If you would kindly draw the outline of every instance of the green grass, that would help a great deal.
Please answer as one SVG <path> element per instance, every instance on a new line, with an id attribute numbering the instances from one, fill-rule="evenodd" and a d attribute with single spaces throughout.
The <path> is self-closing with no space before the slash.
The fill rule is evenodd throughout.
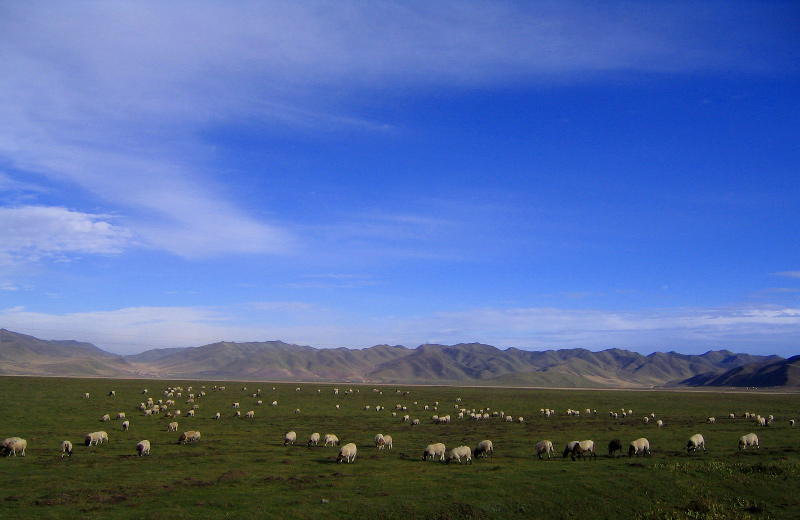
<path id="1" fill-rule="evenodd" d="M 698 519 L 785 518 L 800 517 L 800 428 L 790 429 L 788 418 L 800 418 L 800 400 L 796 394 L 714 393 L 382 386 L 382 396 L 367 385 L 340 385 L 37 378 L 0 377 L 0 438 L 19 436 L 28 440 L 27 456 L 1 459 L 0 518 L 145 518 L 149 519 L 216 518 L 424 518 L 435 519 L 498 518 L 585 518 Z M 193 386 L 196 394 L 204 384 L 208 395 L 197 399 L 197 418 L 179 417 L 179 433 L 166 432 L 168 420 L 162 416 L 144 417 L 137 409 L 145 386 L 156 401 L 167 386 Z M 473 447 L 486 437 L 494 441 L 496 456 L 465 466 L 421 461 L 426 444 L 443 441 L 449 449 L 464 443 Z M 597 461 L 537 460 L 533 447 L 538 440 L 551 439 L 559 452 L 567 441 L 591 438 L 598 444 Z M 355 442 L 360 449 L 354 465 L 335 464 L 336 448 L 308 448 L 304 442 L 312 432 L 335 433 L 344 443 Z M 620 438 L 624 446 L 642 435 L 651 441 L 653 458 L 607 458 L 605 449 L 609 439 Z M 457 419 L 456 398 L 468 409 L 489 408 L 525 417 L 525 424 Z M 708 444 L 708 452 L 690 456 L 683 449 L 690 434 L 703 433 Z M 740 452 L 735 448 L 739 436 L 753 431 L 761 437 L 761 450 Z M 395 404 L 407 405 L 409 415 L 423 422 L 417 429 L 390 416 Z M 95 447 L 82 446 L 85 433 L 108 430 L 110 443 Z M 778 417 L 772 427 L 760 428 L 742 417 L 746 411 Z M 203 437 L 197 445 L 176 445 L 180 431 L 198 429 Z M 378 432 L 394 436 L 394 450 L 375 450 L 372 439 Z M 132 430 L 123 433 L 119 421 L 100 422 L 100 416 L 125 411 Z M 139 458 L 134 451 L 140 439 L 151 440 L 152 456 Z M 641 423 L 643 415 L 653 412 L 667 424 L 663 429 Z M 72 459 L 60 457 L 60 442 L 68 438 L 76 447 Z M 254 409 L 255 419 L 233 418 L 232 402 L 240 401 L 242 414 Z M 452 425 L 438 425 L 429 421 L 433 413 L 453 415 Z M 299 445 L 283 447 L 283 434 L 290 429 L 297 432 Z M 609 419 L 609 410 L 634 409 L 633 417 Z M 549 420 L 538 413 L 548 406 L 559 414 Z M 188 410 L 186 389 L 174 408 Z M 581 409 L 583 417 L 566 417 L 567 408 Z M 261 387 L 263 407 L 249 395 Z M 228 386 L 225 392 L 211 390 L 214 383 Z M 705 425 L 705 417 L 717 416 L 717 424 Z M 585 408 L 597 409 L 597 416 L 585 416 Z M 438 411 L 422 409 L 439 401 Z M 216 411 L 223 415 L 218 422 L 211 418 Z M 375 404 L 387 409 L 375 413 Z M 349 387 L 359 393 L 343 394 Z"/>

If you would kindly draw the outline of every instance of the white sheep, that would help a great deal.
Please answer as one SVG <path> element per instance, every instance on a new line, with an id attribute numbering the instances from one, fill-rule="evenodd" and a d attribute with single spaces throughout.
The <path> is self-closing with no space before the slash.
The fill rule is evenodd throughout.
<path id="1" fill-rule="evenodd" d="M 419 426 L 420 424 L 420 420 L 418 419 L 413 419 L 411 422 L 411 426 Z"/>
<path id="2" fill-rule="evenodd" d="M 172 422 L 168 424 L 168 428 L 167 431 L 173 431 L 177 432 L 177 431 L 179 424 L 178 422 Z"/>
<path id="3" fill-rule="evenodd" d="M 119 412 L 116 416 L 116 420 L 126 419 L 126 415 L 125 412 Z"/>
<path id="4" fill-rule="evenodd" d="M 393 445 L 393 441 L 391 436 L 389 435 L 384 435 L 381 440 L 381 445 L 380 443 L 379 449 L 383 449 L 384 447 L 390 450 L 392 449 Z"/>
<path id="5" fill-rule="evenodd" d="M 325 434 L 323 438 L 324 443 L 324 447 L 329 445 L 334 446 L 341 444 L 337 436 L 333 434 Z"/>
<path id="6" fill-rule="evenodd" d="M 91 396 L 90 395 L 89 392 L 85 392 L 82 397 L 82 398 L 87 399 Z"/>
<path id="7" fill-rule="evenodd" d="M 766 427 L 767 425 L 767 421 L 765 417 L 758 417 L 758 422 L 759 426 Z"/>
<path id="8" fill-rule="evenodd" d="M 422 456 L 422 460 L 434 460 L 438 457 L 440 461 L 444 461 L 446 449 L 445 444 L 441 443 L 436 443 L 427 446 Z"/>
<path id="9" fill-rule="evenodd" d="M 246 413 L 246 418 L 254 418 L 254 411 L 251 410 Z"/>
<path id="10" fill-rule="evenodd" d="M 284 439 L 284 446 L 285 446 L 289 444 L 294 445 L 295 441 L 296 441 L 297 435 L 295 431 L 290 431 L 285 434 Z"/>
<path id="11" fill-rule="evenodd" d="M 307 445 L 310 446 L 312 445 L 317 446 L 320 439 L 320 434 L 316 432 L 312 433 L 308 442 Z"/>
<path id="12" fill-rule="evenodd" d="M 491 440 L 486 439 L 480 442 L 475 449 L 474 454 L 475 458 L 485 458 L 488 456 L 493 456 L 493 444 Z"/>
<path id="13" fill-rule="evenodd" d="M 221 417 L 220 413 L 218 411 L 213 417 L 214 420 L 219 420 Z"/>
<path id="14" fill-rule="evenodd" d="M 101 419 L 101 422 L 106 422 L 110 420 L 110 415 L 108 414 L 104 414 Z"/>
<path id="15" fill-rule="evenodd" d="M 353 463 L 355 460 L 357 452 L 357 446 L 353 443 L 348 443 L 341 448 L 336 460 L 337 460 L 337 464 L 342 462 L 343 460 L 349 463 Z"/>
<path id="16" fill-rule="evenodd" d="M 589 458 L 595 457 L 593 458 L 596 460 L 595 444 L 593 440 L 584 440 L 573 446 L 573 451 L 572 449 L 571 456 L 572 460 L 576 460 L 578 458 L 585 458 L 585 453 L 589 453 Z"/>
<path id="17" fill-rule="evenodd" d="M 789 423 L 790 427 L 794 427 L 795 425 L 795 421 L 796 420 L 793 419 L 789 420 Z"/>
<path id="18" fill-rule="evenodd" d="M 686 449 L 688 454 L 689 453 L 697 451 L 701 448 L 706 452 L 704 437 L 700 434 L 692 435 L 687 443 Z"/>
<path id="19" fill-rule="evenodd" d="M 660 419 L 656 421 L 657 428 L 662 428 L 664 425 L 663 421 Z"/>
<path id="20" fill-rule="evenodd" d="M 195 443 L 200 439 L 201 435 L 199 431 L 190 430 L 182 433 L 178 440 L 178 444 Z"/>
<path id="21" fill-rule="evenodd" d="M 711 424 L 715 424 L 716 420 L 715 417 L 712 416 L 707 418 L 707 423 Z"/>
<path id="22" fill-rule="evenodd" d="M 73 451 L 73 447 L 72 443 L 68 440 L 64 440 L 61 444 L 62 456 L 61 454 L 62 459 L 64 455 L 71 457 Z"/>
<path id="23" fill-rule="evenodd" d="M 648 416 L 644 416 L 646 417 L 643 417 L 643 422 L 646 426 L 649 422 L 650 418 Z"/>
<path id="24" fill-rule="evenodd" d="M 278 403 L 276 400 L 272 402 L 271 405 L 272 406 L 277 406 L 278 404 Z"/>
<path id="25" fill-rule="evenodd" d="M 537 443 L 535 447 L 539 459 L 543 459 L 543 454 L 547 454 L 548 460 L 554 457 L 554 448 L 553 443 L 549 440 L 542 440 Z"/>
<path id="26" fill-rule="evenodd" d="M 122 422 L 121 426 L 123 431 L 128 431 L 130 426 L 130 422 L 127 420 L 126 420 Z"/>
<path id="27" fill-rule="evenodd" d="M 240 408 L 240 403 L 238 402 L 234 402 L 232 406 L 235 410 L 236 409 Z"/>
<path id="28" fill-rule="evenodd" d="M 194 409 L 187 411 L 187 417 L 194 417 L 195 415 L 195 411 Z"/>
<path id="29" fill-rule="evenodd" d="M 149 440 L 141 440 L 136 446 L 136 450 L 139 456 L 147 455 L 148 457 L 150 454 L 150 444 Z"/>
<path id="30" fill-rule="evenodd" d="M 27 446 L 27 440 L 17 437 L 12 437 L 4 440 L 1 445 L 3 451 L 6 456 L 10 456 L 12 455 L 17 456 L 17 453 L 20 453 L 24 458 L 25 454 L 25 450 Z"/>
<path id="31" fill-rule="evenodd" d="M 379 433 L 375 436 L 375 444 L 378 449 L 383 449 L 383 435 Z"/>
<path id="32" fill-rule="evenodd" d="M 402 421 L 407 422 L 411 421 L 410 420 L 410 416 L 409 415 L 405 415 L 402 417 Z"/>
<path id="33" fill-rule="evenodd" d="M 635 456 L 639 457 L 640 453 L 645 458 L 650 452 L 650 445 L 649 441 L 645 438 L 638 438 L 630 443 L 628 455 L 630 456 L 628 457 Z"/>
<path id="34" fill-rule="evenodd" d="M 759 440 L 756 434 L 752 433 L 743 436 L 739 439 L 738 444 L 739 450 L 746 450 L 748 446 L 754 446 L 758 449 L 760 449 L 759 444 Z"/>
<path id="35" fill-rule="evenodd" d="M 90 433 L 85 436 L 85 445 L 89 446 L 101 444 L 108 438 L 106 432 L 97 431 L 99 432 L 94 432 Z"/>
<path id="36" fill-rule="evenodd" d="M 460 446 L 451 450 L 447 457 L 445 462 L 448 464 L 452 461 L 455 460 L 459 462 L 459 464 L 472 464 L 472 453 L 471 449 L 467 446 Z"/>
<path id="37" fill-rule="evenodd" d="M 241 417 L 241 412 L 237 410 L 234 415 L 234 417 Z"/>

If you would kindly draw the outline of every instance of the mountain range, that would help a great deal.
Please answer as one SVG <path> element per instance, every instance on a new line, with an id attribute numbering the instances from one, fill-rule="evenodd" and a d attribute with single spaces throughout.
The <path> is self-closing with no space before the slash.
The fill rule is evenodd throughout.
<path id="1" fill-rule="evenodd" d="M 475 343 L 452 345 L 427 344 L 412 348 L 401 346 L 379 345 L 363 349 L 319 349 L 276 341 L 239 343 L 219 342 L 197 347 L 152 349 L 139 354 L 123 356 L 106 352 L 91 344 L 73 341 L 50 341 L 0 329 L 0 375 L 68 376 L 81 377 L 134 377 L 190 379 L 399 383 L 590 388 L 642 388 L 688 386 L 731 387 L 800 387 L 800 355 L 785 359 L 777 355 L 765 356 L 737 353 L 721 350 L 698 355 L 657 352 L 647 355 L 620 349 L 610 349 L 596 352 L 583 349 L 528 351 L 512 348 L 502 350 L 490 345 Z"/>

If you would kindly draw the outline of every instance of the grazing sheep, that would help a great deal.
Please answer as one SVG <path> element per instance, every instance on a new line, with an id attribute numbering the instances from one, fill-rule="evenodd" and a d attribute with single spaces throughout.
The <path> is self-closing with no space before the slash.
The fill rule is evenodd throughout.
<path id="1" fill-rule="evenodd" d="M 130 422 L 128 420 L 124 420 L 121 425 L 123 431 L 128 431 L 130 426 Z"/>
<path id="2" fill-rule="evenodd" d="M 323 438 L 324 444 L 324 446 L 328 446 L 329 444 L 332 446 L 337 446 L 341 443 L 340 442 L 337 436 L 333 434 L 325 434 Z"/>
<path id="3" fill-rule="evenodd" d="M 708 417 L 707 422 L 707 423 L 711 424 L 715 424 L 716 420 L 715 417 Z"/>
<path id="4" fill-rule="evenodd" d="M 594 441 L 590 440 L 584 440 L 573 446 L 573 449 L 571 453 L 571 457 L 573 461 L 579 458 L 585 458 L 585 454 L 589 452 L 589 458 L 593 457 L 596 461 L 596 455 L 594 445 Z"/>
<path id="5" fill-rule="evenodd" d="M 85 392 L 82 397 L 82 398 L 87 399 L 91 396 L 90 395 L 88 392 Z"/>
<path id="6" fill-rule="evenodd" d="M 294 445 L 297 436 L 295 431 L 290 431 L 285 434 L 284 439 L 284 446 L 285 446 L 289 444 Z"/>
<path id="7" fill-rule="evenodd" d="M 452 461 L 455 460 L 459 462 L 459 464 L 472 464 L 472 454 L 471 449 L 467 446 L 460 446 L 451 450 L 446 459 L 446 464 L 448 464 Z"/>
<path id="8" fill-rule="evenodd" d="M 85 440 L 85 445 L 89 446 L 101 444 L 107 439 L 107 434 L 104 432 L 93 432 L 86 435 Z"/>
<path id="9" fill-rule="evenodd" d="M 234 415 L 234 417 L 241 417 L 241 412 L 237 410 Z"/>
<path id="10" fill-rule="evenodd" d="M 646 416 L 643 418 L 643 422 L 645 425 L 649 423 L 650 418 L 647 416 Z"/>
<path id="11" fill-rule="evenodd" d="M 548 460 L 554 457 L 554 448 L 553 443 L 549 440 L 542 440 L 537 443 L 535 447 L 539 459 L 543 459 L 543 454 L 547 455 Z"/>
<path id="12" fill-rule="evenodd" d="M 492 441 L 487 439 L 480 442 L 477 446 L 474 451 L 475 458 L 485 458 L 488 456 L 493 456 L 493 445 Z"/>
<path id="13" fill-rule="evenodd" d="M 108 414 L 104 414 L 101 419 L 101 422 L 105 422 L 110 421 L 110 416 Z"/>
<path id="14" fill-rule="evenodd" d="M 213 417 L 213 419 L 217 420 L 220 419 L 221 416 L 219 412 L 217 412 Z"/>
<path id="15" fill-rule="evenodd" d="M 796 420 L 793 419 L 789 420 L 789 423 L 790 427 L 794 427 L 795 425 L 795 421 Z"/>
<path id="16" fill-rule="evenodd" d="M 756 434 L 752 433 L 743 436 L 739 439 L 738 444 L 739 450 L 746 450 L 748 446 L 754 446 L 758 449 L 760 449 L 759 444 L 759 440 Z"/>
<path id="17" fill-rule="evenodd" d="M 309 447 L 313 444 L 315 446 L 317 446 L 320 439 L 320 434 L 316 432 L 311 434 L 310 438 L 307 444 Z"/>
<path id="18" fill-rule="evenodd" d="M 148 457 L 150 454 L 150 444 L 149 440 L 141 440 L 136 446 L 136 450 L 139 456 L 147 455 Z"/>
<path id="19" fill-rule="evenodd" d="M 615 452 L 619 452 L 618 456 L 622 456 L 622 442 L 618 439 L 614 439 L 609 442 L 608 449 L 609 457 L 614 457 Z"/>
<path id="20" fill-rule="evenodd" d="M 272 406 L 277 406 L 278 404 L 278 403 L 276 400 L 272 402 L 271 405 Z"/>
<path id="21" fill-rule="evenodd" d="M 413 419 L 411 422 L 411 426 L 419 426 L 420 424 L 420 420 L 418 419 Z"/>
<path id="22" fill-rule="evenodd" d="M 357 446 L 353 443 L 349 443 L 341 448 L 336 460 L 337 464 L 342 462 L 343 460 L 349 463 L 353 463 L 355 460 L 357 452 Z"/>
<path id="23" fill-rule="evenodd" d="M 384 435 L 382 439 L 381 440 L 381 444 L 378 449 L 383 449 L 384 447 L 390 450 L 393 448 L 393 441 L 391 436 L 389 435 Z"/>
<path id="24" fill-rule="evenodd" d="M 410 417 L 409 415 L 405 415 L 402 417 L 402 421 L 404 422 L 408 422 L 410 421 Z"/>
<path id="25" fill-rule="evenodd" d="M 178 422 L 172 422 L 168 424 L 168 430 L 166 431 L 173 431 L 177 432 L 177 431 L 179 424 Z"/>
<path id="26" fill-rule="evenodd" d="M 126 417 L 126 416 L 125 412 L 119 412 L 116 416 L 116 420 L 125 419 Z"/>
<path id="27" fill-rule="evenodd" d="M 201 436 L 200 432 L 191 430 L 182 433 L 178 440 L 178 444 L 194 443 L 198 441 Z"/>
<path id="28" fill-rule="evenodd" d="M 436 443 L 427 446 L 422 456 L 422 460 L 434 460 L 438 457 L 440 461 L 444 461 L 446 448 L 443 443 Z"/>
<path id="29" fill-rule="evenodd" d="M 383 449 L 383 435 L 379 433 L 375 436 L 375 444 L 378 449 Z"/>
<path id="30" fill-rule="evenodd" d="M 579 441 L 571 441 L 566 444 L 566 445 L 561 458 L 565 458 L 572 453 L 574 447 L 579 444 Z"/>
<path id="31" fill-rule="evenodd" d="M 513 422 L 513 417 L 510 415 L 508 415 L 504 417 L 505 422 Z"/>
<path id="32" fill-rule="evenodd" d="M 664 425 L 663 421 L 660 419 L 656 421 L 657 428 L 662 428 Z"/>
<path id="33" fill-rule="evenodd" d="M 110 391 L 108 395 L 111 396 L 115 396 L 115 391 L 113 390 L 111 391 Z"/>
<path id="34" fill-rule="evenodd" d="M 767 422 L 766 418 L 762 417 L 758 417 L 758 422 L 759 426 L 765 427 L 767 426 Z"/>
<path id="35" fill-rule="evenodd" d="M 688 454 L 689 453 L 697 451 L 701 448 L 706 452 L 705 446 L 705 442 L 704 437 L 700 434 L 692 435 L 687 443 L 686 449 Z"/>
<path id="36" fill-rule="evenodd" d="M 27 440 L 17 437 L 11 437 L 3 441 L 1 446 L 3 451 L 6 456 L 17 456 L 17 453 L 20 453 L 24 458 L 25 454 L 25 450 L 27 446 Z"/>
<path id="37" fill-rule="evenodd" d="M 640 454 L 645 458 L 650 452 L 650 445 L 649 441 L 645 438 L 638 438 L 630 443 L 628 455 L 629 457 L 634 456 L 638 457 Z"/>
<path id="38" fill-rule="evenodd" d="M 71 457 L 73 451 L 73 447 L 72 443 L 68 440 L 64 440 L 61 444 L 62 456 L 61 454 L 62 459 L 65 454 L 69 457 Z"/>
<path id="39" fill-rule="evenodd" d="M 246 418 L 254 418 L 254 411 L 251 410 L 246 413 Z"/>
<path id="40" fill-rule="evenodd" d="M 735 413 L 730 413 L 729 415 L 729 419 L 735 419 Z"/>

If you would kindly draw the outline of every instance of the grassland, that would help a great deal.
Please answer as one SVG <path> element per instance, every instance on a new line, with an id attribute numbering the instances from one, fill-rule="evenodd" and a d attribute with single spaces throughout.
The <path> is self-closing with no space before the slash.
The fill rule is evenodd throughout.
<path id="1" fill-rule="evenodd" d="M 716 393 L 384 386 L 340 385 L 38 378 L 0 377 L 0 437 L 19 436 L 28 440 L 27 456 L 1 459 L 0 518 L 145 518 L 149 519 L 254 518 L 306 519 L 311 518 L 461 519 L 466 518 L 564 518 L 719 519 L 800 517 L 800 427 L 790 429 L 787 419 L 800 417 L 800 397 L 796 394 Z M 179 431 L 198 429 L 203 437 L 197 445 L 178 445 L 163 416 L 144 417 L 137 409 L 145 386 L 153 399 L 165 398 L 162 391 L 169 386 L 194 387 L 195 394 L 205 384 L 207 395 L 197 399 L 197 417 L 178 417 Z M 495 456 L 466 466 L 421 461 L 422 450 L 431 442 L 474 446 L 482 439 L 494 440 Z M 532 445 L 542 439 L 551 439 L 559 452 L 567 441 L 593 438 L 599 447 L 597 461 L 538 460 Z M 354 441 L 360 449 L 355 464 L 335 464 L 337 449 L 304 445 L 311 432 L 334 433 L 345 443 Z M 615 437 L 625 444 L 638 437 L 648 437 L 654 450 L 652 458 L 607 458 L 604 446 Z M 487 408 L 525 417 L 525 423 L 506 423 L 497 418 L 482 421 L 456 419 L 456 404 L 467 409 Z M 699 432 L 707 438 L 708 452 L 689 456 L 683 448 L 689 436 Z M 737 451 L 737 438 L 752 431 L 761 438 L 761 450 Z M 83 447 L 84 434 L 98 430 L 108 430 L 110 443 L 95 447 Z M 422 421 L 416 428 L 390 415 L 396 404 L 407 405 L 409 415 Z M 743 418 L 745 412 L 777 416 L 774 424 L 764 429 Z M 378 432 L 394 436 L 394 450 L 376 450 L 372 440 Z M 125 412 L 132 425 L 130 431 L 122 432 L 120 421 L 100 422 L 101 415 Z M 152 456 L 136 457 L 135 444 L 143 438 L 152 441 Z M 255 410 L 255 419 L 233 418 L 232 402 L 241 402 L 241 411 Z M 653 412 L 667 424 L 663 429 L 643 424 L 642 417 Z M 67 438 L 76 445 L 72 458 L 61 458 L 59 444 Z M 453 415 L 453 423 L 443 426 L 430 422 L 433 413 Z M 297 432 L 299 445 L 283 447 L 283 434 L 291 429 Z M 607 412 L 633 409 L 633 417 L 610 419 Z M 174 408 L 188 410 L 186 389 Z M 543 418 L 540 408 L 556 409 L 556 417 Z M 582 417 L 565 416 L 567 408 L 583 410 Z M 262 389 L 262 407 L 249 394 Z M 211 390 L 214 384 L 227 386 L 225 392 Z M 707 416 L 717 416 L 716 424 L 705 424 Z M 422 409 L 439 401 L 438 411 Z M 586 415 L 585 408 L 597 409 L 597 415 Z M 212 420 L 214 412 L 222 413 L 222 420 Z M 375 404 L 387 409 L 376 413 Z"/>

